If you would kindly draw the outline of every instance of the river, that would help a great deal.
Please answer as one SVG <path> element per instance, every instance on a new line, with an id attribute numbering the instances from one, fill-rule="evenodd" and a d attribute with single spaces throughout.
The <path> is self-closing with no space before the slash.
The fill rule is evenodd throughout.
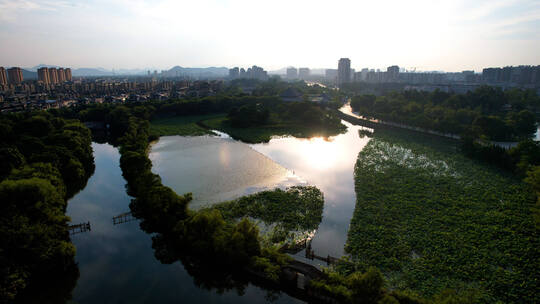
<path id="1" fill-rule="evenodd" d="M 192 192 L 194 199 L 189 208 L 195 208 L 267 189 L 302 184 L 315 185 L 323 191 L 325 198 L 323 219 L 313 239 L 312 246 L 318 255 L 342 256 L 349 224 L 355 205 L 353 169 L 358 154 L 370 139 L 357 135 L 361 127 L 342 122 L 349 127 L 346 133 L 330 138 L 297 139 L 292 137 L 274 138 L 269 143 L 248 145 L 228 138 L 208 136 L 192 137 L 171 136 L 163 137 L 153 145 L 149 156 L 153 164 L 153 171 L 161 176 L 163 184 L 169 186 L 178 193 Z M 198 287 L 179 261 L 166 266 L 155 259 L 151 245 L 151 236 L 140 230 L 137 221 L 116 225 L 111 222 L 113 216 L 129 211 L 130 198 L 125 192 L 125 181 L 121 175 L 118 150 L 110 145 L 93 143 L 96 168 L 85 189 L 69 201 L 67 213 L 74 223 L 91 221 L 92 231 L 71 236 L 77 250 L 76 258 L 81 274 L 74 292 L 74 301 L 78 303 L 121 303 L 172 302 L 253 303 L 264 302 L 271 298 L 277 303 L 294 303 L 299 301 L 283 293 L 269 297 L 266 290 L 250 284 L 241 296 L 234 291 L 229 291 L 222 294 Z"/>

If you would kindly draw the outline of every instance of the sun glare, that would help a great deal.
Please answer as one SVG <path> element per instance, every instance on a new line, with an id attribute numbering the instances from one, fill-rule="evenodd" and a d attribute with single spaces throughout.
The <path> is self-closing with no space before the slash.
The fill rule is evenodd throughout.
<path id="1" fill-rule="evenodd" d="M 300 148 L 302 156 L 303 161 L 308 165 L 314 169 L 323 170 L 332 167 L 337 161 L 339 156 L 339 152 L 337 149 L 338 146 L 329 141 L 322 137 L 314 137 L 304 141 L 300 142 Z"/>

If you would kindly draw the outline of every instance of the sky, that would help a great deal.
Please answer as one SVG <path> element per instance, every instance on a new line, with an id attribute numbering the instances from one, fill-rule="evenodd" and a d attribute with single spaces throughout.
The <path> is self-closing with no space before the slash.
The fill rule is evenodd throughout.
<path id="1" fill-rule="evenodd" d="M 450 71 L 473 70 L 479 72 L 485 67 L 516 65 L 540 65 L 540 0 L 380 0 L 374 1 L 308 0 L 83 0 L 0 0 L 0 66 L 32 67 L 41 63 L 75 68 L 86 67 L 101 67 L 109 69 L 126 69 L 137 68 L 168 69 L 176 65 L 187 67 L 232 66 L 248 67 L 255 64 L 271 71 L 288 66 L 319 68 L 336 68 L 339 57 L 351 58 L 351 67 L 358 70 L 365 67 L 383 69 L 394 64 L 406 69 Z"/>

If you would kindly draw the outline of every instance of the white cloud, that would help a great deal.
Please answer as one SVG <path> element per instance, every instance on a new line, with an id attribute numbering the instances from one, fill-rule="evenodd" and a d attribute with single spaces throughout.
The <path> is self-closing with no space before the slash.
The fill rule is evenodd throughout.
<path id="1" fill-rule="evenodd" d="M 459 70 L 476 61 L 480 62 L 488 58 L 499 59 L 502 65 L 509 48 L 514 44 L 501 41 L 495 50 L 489 48 L 489 56 L 480 55 L 487 52 L 485 40 L 494 39 L 505 40 L 509 35 L 537 37 L 538 29 L 528 29 L 527 25 L 539 17 L 540 1 L 532 0 L 451 1 L 433 0 L 400 1 L 396 0 L 365 1 L 281 0 L 268 1 L 248 0 L 204 0 L 190 1 L 156 0 L 98 0 L 76 1 L 0 0 L 0 34 L 3 39 L 28 49 L 24 52 L 10 51 L 2 56 L 0 64 L 12 65 L 16 61 L 31 62 L 23 65 L 68 61 L 74 66 L 100 66 L 120 68 L 152 66 L 167 68 L 173 65 L 245 65 L 257 64 L 269 68 L 279 68 L 287 65 L 319 67 L 335 66 L 339 57 L 348 56 L 353 60 L 353 67 L 367 67 L 383 68 L 392 64 L 438 69 Z M 521 58 L 535 58 L 530 53 L 539 52 L 538 41 L 531 41 L 527 49 L 520 48 Z M 469 60 L 464 54 L 474 57 Z"/>
<path id="2" fill-rule="evenodd" d="M 63 8 L 71 7 L 75 5 L 67 1 L 54 1 L 24 0 L 0 0 L 0 21 L 15 21 L 19 15 L 23 14 L 29 11 L 56 11 Z"/>

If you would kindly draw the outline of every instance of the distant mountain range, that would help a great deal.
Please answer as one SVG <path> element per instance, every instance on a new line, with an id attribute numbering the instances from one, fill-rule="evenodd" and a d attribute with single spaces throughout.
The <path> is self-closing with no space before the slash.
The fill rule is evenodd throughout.
<path id="1" fill-rule="evenodd" d="M 80 68 L 72 69 L 72 77 L 99 76 L 104 76 L 125 75 L 140 75 L 144 74 L 147 70 L 139 69 L 129 69 L 109 70 L 102 68 Z M 31 68 L 25 68 L 29 72 L 36 72 L 40 68 L 44 67 L 51 68 L 59 68 L 60 66 L 51 65 L 43 64 L 38 65 Z"/>
<path id="2" fill-rule="evenodd" d="M 183 77 L 181 76 L 197 78 L 215 78 L 228 76 L 228 67 L 222 67 L 192 68 L 188 67 L 175 66 L 168 70 L 162 71 L 157 75 L 164 77 Z M 72 77 L 111 76 L 146 75 L 150 70 L 152 74 L 156 70 L 155 68 L 141 69 L 129 69 L 107 70 L 108 69 L 97 67 L 99 68 L 80 68 L 72 69 Z M 41 64 L 28 68 L 23 68 L 23 79 L 38 79 L 37 70 L 42 67 L 53 68 L 59 68 L 60 66 Z M 287 67 L 269 72 L 269 74 L 280 75 L 285 75 Z M 326 69 L 311 69 L 310 71 L 312 75 L 324 75 Z"/>
<path id="3" fill-rule="evenodd" d="M 31 80 L 38 79 L 38 75 L 37 72 L 33 71 L 25 70 L 27 69 L 22 69 L 23 79 L 26 80 Z"/>
<path id="4" fill-rule="evenodd" d="M 167 77 L 185 76 L 198 78 L 201 77 L 222 77 L 228 75 L 228 68 L 224 67 L 193 68 L 192 68 L 176 66 L 168 70 L 160 72 L 160 76 Z M 72 68 L 72 76 L 75 77 L 101 76 L 140 75 L 146 75 L 150 70 L 152 74 L 156 70 L 155 68 L 139 69 L 127 69 L 109 70 L 97 67 L 99 68 Z M 24 79 L 37 79 L 37 70 L 42 67 L 53 68 L 59 68 L 60 66 L 40 64 L 36 66 L 28 68 L 23 68 L 23 75 Z"/>
<path id="5" fill-rule="evenodd" d="M 229 69 L 225 67 L 219 67 L 197 68 L 191 68 L 176 66 L 167 71 L 162 71 L 161 76 L 166 77 L 176 77 L 180 76 L 199 77 L 221 77 L 228 76 Z"/>

